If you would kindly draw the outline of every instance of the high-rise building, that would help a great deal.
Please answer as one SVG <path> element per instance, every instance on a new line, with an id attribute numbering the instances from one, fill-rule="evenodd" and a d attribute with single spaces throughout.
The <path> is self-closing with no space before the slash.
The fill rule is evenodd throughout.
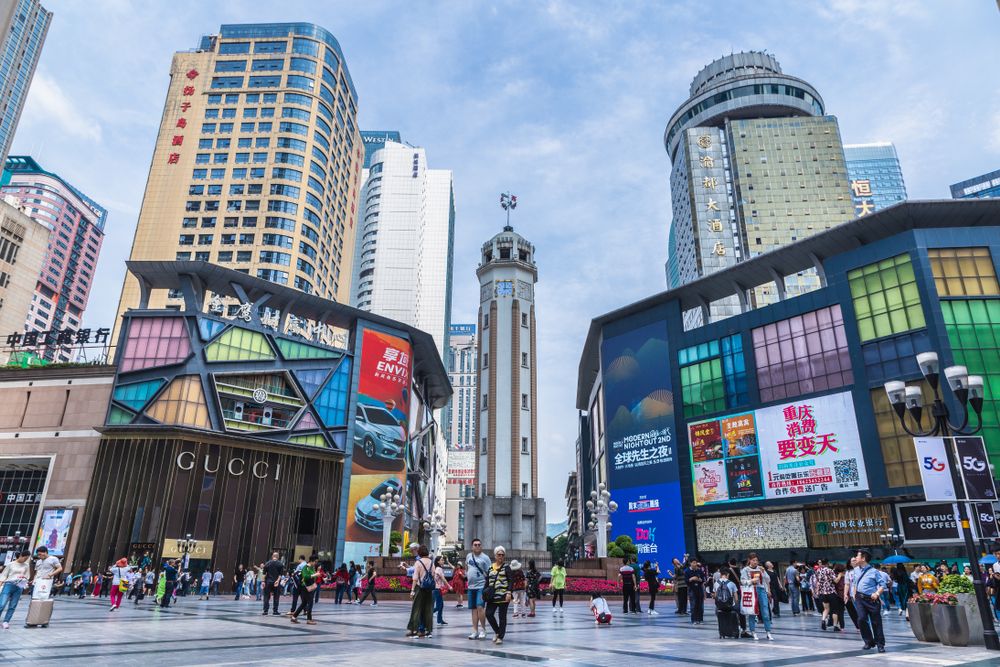
<path id="1" fill-rule="evenodd" d="M 574 469 L 568 475 L 564 496 L 566 501 L 567 519 L 567 528 L 566 532 L 568 544 L 572 546 L 576 544 L 580 541 L 582 534 L 582 528 L 580 508 L 580 497 L 579 482 L 577 473 Z"/>
<path id="2" fill-rule="evenodd" d="M 8 0 L 0 4 L 0 163 L 6 159 L 38 61 L 52 16 L 37 0 Z"/>
<path id="3" fill-rule="evenodd" d="M 174 54 L 165 105 L 131 253 L 132 260 L 205 260 L 326 298 L 349 303 L 358 191 L 363 151 L 356 123 L 357 97 L 341 48 L 331 32 L 310 23 L 224 24 L 217 34 L 204 36 L 196 49 Z M 131 275 L 125 280 L 119 313 L 139 302 L 139 284 Z"/>
<path id="4" fill-rule="evenodd" d="M 372 154 L 370 166 L 362 171 L 361 206 L 358 213 L 352 298 L 355 306 L 414 326 L 433 335 L 443 359 L 447 354 L 447 339 L 450 320 L 455 210 L 451 170 L 428 169 L 425 150 L 389 139 Z"/>
<path id="5" fill-rule="evenodd" d="M 450 381 L 454 391 L 444 425 L 448 451 L 446 507 L 446 541 L 452 544 L 465 542 L 465 520 L 463 499 L 475 497 L 476 420 L 478 412 L 477 389 L 477 365 L 476 324 L 451 324 L 449 330 L 449 349 L 446 361 Z"/>
<path id="6" fill-rule="evenodd" d="M 546 547 L 545 501 L 538 496 L 536 344 L 534 288 L 538 276 L 533 245 L 509 225 L 482 246 L 481 261 L 477 270 L 481 296 L 477 347 L 479 352 L 477 390 L 478 417 L 477 421 L 476 498 L 465 501 L 465 534 L 471 531 L 486 544 L 503 544 L 514 551 L 509 553 L 544 551 Z"/>
<path id="7" fill-rule="evenodd" d="M 976 177 L 959 182 L 950 186 L 951 194 L 953 199 L 992 198 L 1000 198 L 1000 170 L 996 170 Z"/>
<path id="8" fill-rule="evenodd" d="M 677 109 L 666 126 L 664 144 L 672 163 L 671 184 L 673 217 L 669 235 L 666 274 L 669 287 L 675 287 L 852 219 L 853 212 L 837 118 L 826 114 L 821 96 L 809 83 L 783 73 L 775 58 L 763 52 L 745 52 L 723 57 L 706 66 L 692 81 L 689 98 Z M 819 277 L 809 273 L 776 277 L 774 287 L 758 288 L 746 295 L 719 300 L 684 318 L 689 325 L 708 316 L 713 320 L 731 316 L 745 308 L 744 297 L 758 304 L 774 302 L 780 293 L 797 294 L 819 287 Z"/>
<path id="9" fill-rule="evenodd" d="M 80 328 L 88 302 L 99 254 L 104 240 L 107 210 L 58 175 L 45 170 L 30 156 L 10 156 L 6 162 L 9 181 L 0 188 L 0 193 L 13 196 L 21 201 L 28 215 L 51 230 L 49 247 L 25 326 L 25 331 L 48 331 Z M 71 351 L 68 347 L 46 350 L 46 358 L 58 361 L 70 361 Z"/>
<path id="10" fill-rule="evenodd" d="M 906 190 L 900 163 L 894 145 L 889 142 L 876 142 L 872 143 L 844 145 L 844 150 L 854 209 L 857 217 L 862 217 L 878 210 L 906 200 Z"/>
<path id="11" fill-rule="evenodd" d="M 24 328 L 49 243 L 50 232 L 48 227 L 29 216 L 22 202 L 8 194 L 0 198 L 0 333 L 7 341 L 7 347 L 16 347 L 11 338 L 12 334 L 19 337 Z M 21 346 L 27 350 L 36 346 Z"/>
<path id="12" fill-rule="evenodd" d="M 363 166 L 366 170 L 370 167 L 373 154 L 384 146 L 387 141 L 402 143 L 401 134 L 397 131 L 369 131 L 361 130 L 361 136 L 364 147 L 364 159 Z"/>

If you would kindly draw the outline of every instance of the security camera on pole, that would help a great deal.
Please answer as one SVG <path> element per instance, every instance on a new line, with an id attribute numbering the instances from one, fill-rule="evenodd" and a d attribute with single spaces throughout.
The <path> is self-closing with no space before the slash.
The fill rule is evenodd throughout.
<path id="1" fill-rule="evenodd" d="M 618 507 L 617 503 L 611 499 L 611 495 L 607 488 L 605 483 L 601 482 L 597 490 L 591 491 L 591 500 L 586 501 L 586 509 L 591 512 L 592 518 L 588 525 L 591 530 L 597 530 L 597 554 L 599 558 L 606 558 L 608 545 L 608 530 L 613 525 L 609 520 L 610 514 L 616 512 Z"/>
<path id="2" fill-rule="evenodd" d="M 431 554 L 437 555 L 441 536 L 445 534 L 446 528 L 446 524 L 443 517 L 440 513 L 437 513 L 424 519 L 423 524 L 424 529 L 429 532 L 431 541 Z"/>
<path id="3" fill-rule="evenodd" d="M 401 496 L 397 493 L 386 492 L 378 497 L 380 501 L 376 507 L 380 512 L 382 520 L 382 556 L 391 556 L 390 549 L 390 535 L 395 518 L 401 515 L 404 511 L 404 507 L 401 503 Z"/>

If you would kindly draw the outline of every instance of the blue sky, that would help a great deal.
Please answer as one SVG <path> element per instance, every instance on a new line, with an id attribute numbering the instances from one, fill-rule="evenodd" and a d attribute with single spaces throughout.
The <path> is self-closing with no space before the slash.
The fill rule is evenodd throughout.
<path id="1" fill-rule="evenodd" d="M 196 47 L 200 35 L 216 31 L 223 22 L 310 21 L 326 27 L 338 37 L 359 95 L 360 126 L 365 129 L 399 129 L 407 142 L 426 147 L 430 167 L 453 169 L 457 204 L 453 309 L 455 322 L 474 321 L 478 295 L 475 272 L 480 244 L 503 226 L 497 195 L 508 188 L 520 197 L 512 224 L 537 246 L 540 280 L 538 285 L 541 491 L 547 499 L 549 521 L 563 518 L 566 474 L 574 465 L 576 368 L 590 318 L 662 289 L 669 212 L 669 161 L 661 143 L 665 122 L 687 95 L 691 78 L 708 62 L 732 51 L 751 49 L 773 52 L 786 72 L 812 82 L 839 120 L 845 142 L 895 141 L 910 198 L 948 198 L 948 184 L 1000 167 L 1000 94 L 995 71 L 1000 58 L 1000 15 L 994 2 L 965 0 L 950 3 L 837 0 L 826 2 L 425 2 L 302 2 L 42 0 L 55 15 L 12 152 L 30 154 L 110 209 L 108 232 L 86 318 L 87 324 L 111 326 L 164 101 L 172 53 Z"/>

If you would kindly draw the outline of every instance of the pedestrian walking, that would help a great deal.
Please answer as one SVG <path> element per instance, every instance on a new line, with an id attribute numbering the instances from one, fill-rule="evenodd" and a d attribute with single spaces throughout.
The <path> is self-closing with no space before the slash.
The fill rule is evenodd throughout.
<path id="1" fill-rule="evenodd" d="M 81 576 L 82 584 L 82 588 L 80 591 L 80 598 L 82 599 L 86 595 L 90 593 L 93 582 L 93 573 L 90 567 L 87 567 L 83 572 Z"/>
<path id="2" fill-rule="evenodd" d="M 800 614 L 801 578 L 798 565 L 795 561 L 789 563 L 784 576 L 787 596 L 791 605 L 792 615 L 796 616 Z"/>
<path id="3" fill-rule="evenodd" d="M 780 618 L 780 604 L 783 600 L 787 600 L 787 593 L 784 587 L 784 577 L 778 575 L 774 564 L 770 561 L 766 561 L 764 566 L 770 578 L 770 593 L 772 618 Z"/>
<path id="4" fill-rule="evenodd" d="M 685 571 L 685 577 L 687 584 L 689 600 L 691 605 L 690 618 L 691 624 L 699 625 L 703 624 L 705 593 L 704 585 L 707 576 L 705 570 L 696 559 L 692 559 Z"/>
<path id="5" fill-rule="evenodd" d="M 361 606 L 370 594 L 372 599 L 371 606 L 377 606 L 377 598 L 375 592 L 375 581 L 377 574 L 374 561 L 368 562 L 367 572 L 364 578 L 365 590 L 363 595 L 355 602 Z"/>
<path id="6" fill-rule="evenodd" d="M 815 570 L 803 563 L 799 563 L 800 586 L 801 608 L 803 612 L 817 610 L 815 601 L 812 590 L 812 579 L 815 575 Z"/>
<path id="7" fill-rule="evenodd" d="M 292 572 L 289 580 L 289 584 L 291 589 L 291 608 L 287 615 L 291 616 L 298 607 L 299 590 L 299 576 L 296 576 L 306 567 L 308 563 L 304 555 L 299 557 L 299 561 L 295 568 Z"/>
<path id="8" fill-rule="evenodd" d="M 526 578 L 521 563 L 515 559 L 510 562 L 511 576 L 511 582 L 513 609 L 513 618 L 517 618 L 527 613 L 526 608 Z"/>
<path id="9" fill-rule="evenodd" d="M 769 593 L 771 589 L 770 575 L 765 568 L 760 565 L 759 559 L 756 553 L 751 552 L 748 556 L 746 565 L 741 571 L 741 581 L 743 589 L 750 588 L 755 592 L 755 602 L 753 610 L 744 611 L 748 616 L 749 631 L 754 641 L 759 640 L 756 631 L 758 615 L 764 626 L 767 639 L 774 641 L 771 632 L 771 611 Z"/>
<path id="10" fill-rule="evenodd" d="M 4 630 L 9 629 L 9 623 L 15 611 L 23 591 L 27 588 L 30 577 L 30 565 L 29 560 L 32 552 L 23 549 L 0 573 L 0 612 L 4 612 L 2 626 Z"/>
<path id="11" fill-rule="evenodd" d="M 846 570 L 844 576 L 845 585 L 844 590 L 844 605 L 848 615 L 851 619 L 854 626 L 860 630 L 859 618 L 854 600 L 856 592 L 856 578 L 857 574 L 856 565 L 856 558 L 852 557 Z"/>
<path id="12" fill-rule="evenodd" d="M 349 577 L 347 594 L 348 604 L 359 598 L 361 593 L 361 582 L 362 573 L 360 567 L 354 561 L 350 561 L 348 568 Z"/>
<path id="13" fill-rule="evenodd" d="M 293 610 L 290 617 L 290 621 L 297 624 L 299 615 L 305 612 L 307 620 L 307 624 L 312 625 L 316 624 L 312 617 L 314 598 L 313 592 L 319 588 L 316 582 L 316 569 L 318 565 L 318 558 L 314 553 L 297 573 L 298 596 L 301 601 L 298 608 Z"/>
<path id="14" fill-rule="evenodd" d="M 443 612 L 445 595 L 451 591 L 451 586 L 445 577 L 444 568 L 444 557 L 439 555 L 434 559 L 433 570 L 435 585 L 433 593 L 434 611 L 437 617 L 437 623 L 440 625 L 447 625 L 443 618 Z"/>
<path id="15" fill-rule="evenodd" d="M 730 583 L 734 585 L 736 589 L 736 602 L 735 607 L 738 607 L 741 599 L 741 574 L 739 562 L 735 557 L 731 557 L 728 563 L 719 569 L 726 574 Z M 752 638 L 747 627 L 747 616 L 737 608 L 737 619 L 740 629 L 739 638 Z"/>
<path id="16" fill-rule="evenodd" d="M 130 585 L 131 572 L 129 567 L 127 558 L 124 557 L 119 559 L 111 569 L 111 575 L 109 583 L 111 604 L 109 612 L 120 608 L 124 596 Z"/>
<path id="17" fill-rule="evenodd" d="M 224 576 L 221 569 L 217 569 L 212 576 L 212 592 L 216 595 L 221 595 L 221 585 L 224 579 Z"/>
<path id="18" fill-rule="evenodd" d="M 486 601 L 486 618 L 495 634 L 493 642 L 498 645 L 502 644 L 506 634 L 508 608 L 513 596 L 510 587 L 511 571 L 506 562 L 506 554 L 504 546 L 497 546 L 494 550 L 494 561 L 488 573 L 483 594 Z"/>
<path id="19" fill-rule="evenodd" d="M 631 564 L 630 558 L 624 557 L 622 566 L 619 569 L 618 581 L 622 588 L 623 606 L 623 614 L 638 613 L 635 607 L 635 590 L 638 584 L 635 571 Z"/>
<path id="20" fill-rule="evenodd" d="M 561 615 L 563 613 L 564 595 L 566 587 L 567 573 L 563 560 L 561 558 L 551 570 L 550 587 L 552 594 L 552 602 L 553 614 L 557 613 Z M 558 600 L 558 608 L 556 605 Z"/>
<path id="21" fill-rule="evenodd" d="M 540 584 L 540 573 L 536 567 L 535 561 L 532 559 L 528 561 L 528 567 L 525 574 L 526 580 L 526 590 L 529 607 L 528 617 L 536 617 L 536 601 L 541 597 Z"/>
<path id="22" fill-rule="evenodd" d="M 426 546 L 420 544 L 417 551 L 418 557 L 413 567 L 410 596 L 412 600 L 410 619 L 407 628 L 407 637 L 430 638 L 433 632 L 433 612 L 435 580 L 433 570 L 433 564 L 429 556 L 429 552 Z"/>
<path id="23" fill-rule="evenodd" d="M 243 599 L 249 599 L 255 595 L 256 585 L 256 574 L 253 564 L 247 570 L 244 576 Z"/>
<path id="24" fill-rule="evenodd" d="M 837 575 L 824 559 L 818 559 L 817 564 L 817 569 L 812 579 L 813 591 L 816 597 L 817 606 L 821 612 L 821 630 L 825 631 L 829 627 L 833 627 L 839 631 L 838 620 L 835 610 L 836 587 L 835 582 Z"/>
<path id="25" fill-rule="evenodd" d="M 482 545 L 480 539 L 476 538 L 471 541 L 472 551 L 466 555 L 466 568 L 468 579 L 467 604 L 471 614 L 472 632 L 467 638 L 471 640 L 486 639 L 486 622 L 485 608 L 486 602 L 484 591 L 486 580 L 492 566 L 492 561 L 482 550 Z"/>
<path id="26" fill-rule="evenodd" d="M 211 570 L 205 570 L 201 575 L 200 579 L 199 596 L 199 600 L 208 600 L 211 587 L 213 574 Z"/>
<path id="27" fill-rule="evenodd" d="M 878 653 L 885 653 L 885 642 L 881 609 L 881 595 L 884 590 L 884 581 L 879 572 L 869 564 L 871 553 L 863 549 L 857 552 L 854 602 L 857 610 L 859 626 L 864 642 L 865 651 L 876 646 Z"/>
<path id="28" fill-rule="evenodd" d="M 278 552 L 273 552 L 270 560 L 262 566 L 263 588 L 263 608 L 262 615 L 268 615 L 269 602 L 274 616 L 279 615 L 279 603 L 281 592 L 281 581 L 285 571 L 285 565 Z"/>
<path id="29" fill-rule="evenodd" d="M 647 609 L 648 615 L 659 615 L 655 610 L 656 597 L 659 591 L 660 581 L 660 572 L 658 563 L 647 560 L 643 563 L 642 570 L 642 578 L 646 581 L 649 598 Z"/>
<path id="30" fill-rule="evenodd" d="M 334 572 L 335 598 L 335 604 L 342 604 L 344 596 L 350 584 L 350 574 L 348 571 L 346 563 L 341 563 L 340 567 Z"/>
<path id="31" fill-rule="evenodd" d="M 736 607 L 738 587 L 729 579 L 730 573 L 727 566 L 718 570 L 719 578 L 714 590 L 716 612 L 719 635 L 720 639 L 727 638 L 738 638 L 742 635 L 737 617 L 742 615 L 736 613 Z"/>
<path id="32" fill-rule="evenodd" d="M 466 593 L 466 579 L 463 568 L 461 563 L 457 563 L 454 568 L 451 582 L 452 592 L 456 595 L 457 601 L 456 608 L 462 608 L 464 597 Z"/>
<path id="33" fill-rule="evenodd" d="M 247 573 L 243 565 L 244 564 L 239 564 L 233 575 L 233 585 L 234 601 L 239 601 L 240 599 L 245 585 Z"/>
<path id="34" fill-rule="evenodd" d="M 687 609 L 688 603 L 688 594 L 687 583 L 684 577 L 684 571 L 687 566 L 689 555 L 685 553 L 683 561 L 673 557 L 673 570 L 669 572 L 673 580 L 676 607 L 675 614 L 684 615 L 688 613 Z"/>
<path id="35" fill-rule="evenodd" d="M 160 601 L 160 608 L 166 608 L 172 602 L 177 582 L 178 572 L 175 566 L 176 560 L 170 559 L 165 564 L 163 568 L 164 583 L 164 587 Z"/>

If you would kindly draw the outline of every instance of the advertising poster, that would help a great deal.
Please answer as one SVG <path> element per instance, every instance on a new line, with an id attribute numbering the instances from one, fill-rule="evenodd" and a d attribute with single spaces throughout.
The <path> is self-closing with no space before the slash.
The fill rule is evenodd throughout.
<path id="1" fill-rule="evenodd" d="M 728 484 L 725 463 L 721 460 L 694 464 L 694 500 L 696 505 L 700 505 L 728 500 Z"/>
<path id="2" fill-rule="evenodd" d="M 362 341 L 357 403 L 354 426 L 354 438 L 345 539 L 345 560 L 360 561 L 367 557 L 380 555 L 383 525 L 377 506 L 383 493 L 395 493 L 404 497 L 409 414 L 411 401 L 411 378 L 412 356 L 410 343 L 401 337 L 366 328 L 362 334 Z M 402 516 L 396 519 L 394 529 L 402 530 Z"/>
<path id="3" fill-rule="evenodd" d="M 981 437 L 954 437 L 956 460 L 960 462 L 961 474 L 965 490 L 964 499 L 971 501 L 979 501 L 992 502 L 997 499 L 997 493 L 984 442 Z"/>
<path id="4" fill-rule="evenodd" d="M 762 497 L 762 490 L 754 413 L 745 413 L 688 424 L 689 443 L 692 457 L 694 498 L 695 506 L 738 500 L 747 500 Z"/>
<path id="5" fill-rule="evenodd" d="M 723 455 L 723 445 L 720 422 L 715 420 L 700 423 L 689 428 L 692 461 L 697 463 L 722 459 Z"/>
<path id="6" fill-rule="evenodd" d="M 475 459 L 476 455 L 474 451 L 448 450 L 447 477 L 447 484 L 452 485 L 464 485 L 475 486 Z"/>
<path id="7" fill-rule="evenodd" d="M 779 512 L 777 513 L 757 513 L 697 519 L 696 524 L 698 551 L 732 551 L 806 548 L 807 542 L 803 512 Z"/>
<path id="8" fill-rule="evenodd" d="M 729 500 L 746 500 L 763 497 L 763 493 L 759 460 L 758 456 L 747 456 L 739 458 L 727 459 L 726 464 L 728 479 L 728 490 Z"/>
<path id="9" fill-rule="evenodd" d="M 660 320 L 637 326 L 628 320 L 619 324 L 629 328 L 617 336 L 605 329 L 601 350 L 604 404 L 607 423 L 605 431 L 609 473 L 609 490 L 619 506 L 609 536 L 629 535 L 636 544 L 640 554 L 658 554 L 660 558 L 668 559 L 686 552 L 682 517 L 672 389 L 665 323 Z"/>
<path id="10" fill-rule="evenodd" d="M 65 555 L 65 551 L 68 543 L 69 535 L 75 510 L 71 509 L 48 509 L 43 512 L 34 549 L 45 545 L 51 555 L 61 557 Z"/>
<path id="11" fill-rule="evenodd" d="M 914 438 L 914 444 L 925 497 L 926 501 L 940 501 L 951 502 L 956 500 L 957 496 L 948 462 L 946 449 L 947 444 L 945 438 Z"/>
<path id="12" fill-rule="evenodd" d="M 868 482 L 851 392 L 844 392 L 768 407 L 756 411 L 756 424 L 766 499 L 859 492 L 868 490 Z"/>

